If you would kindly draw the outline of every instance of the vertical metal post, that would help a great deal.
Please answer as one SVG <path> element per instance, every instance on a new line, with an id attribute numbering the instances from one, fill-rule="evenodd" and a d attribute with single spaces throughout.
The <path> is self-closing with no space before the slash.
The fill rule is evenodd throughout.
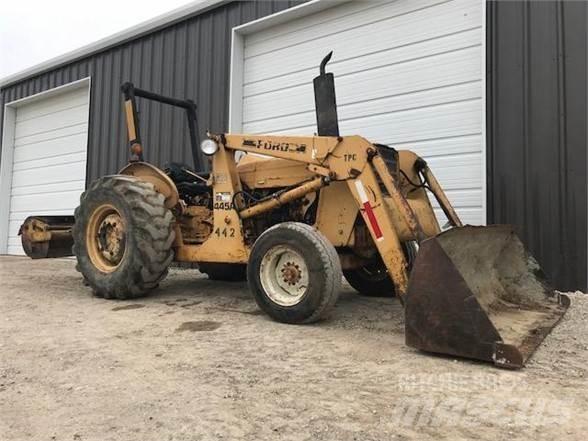
<path id="1" fill-rule="evenodd" d="M 185 107 L 187 116 L 188 127 L 190 139 L 193 162 L 194 166 L 202 165 L 201 156 L 200 151 L 198 147 L 199 141 L 199 130 L 197 121 L 196 104 L 191 100 L 186 100 L 187 106 Z"/>
<path id="2" fill-rule="evenodd" d="M 141 143 L 139 121 L 136 104 L 135 89 L 133 84 L 129 82 L 122 84 L 121 89 L 123 93 L 125 101 L 125 109 L 127 128 L 129 141 L 130 153 L 129 162 L 143 161 L 143 149 Z"/>

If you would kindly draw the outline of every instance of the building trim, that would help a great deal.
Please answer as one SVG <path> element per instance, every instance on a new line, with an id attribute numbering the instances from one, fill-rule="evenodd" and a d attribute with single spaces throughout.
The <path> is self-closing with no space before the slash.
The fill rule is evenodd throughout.
<path id="1" fill-rule="evenodd" d="M 16 112 L 17 108 L 25 104 L 30 104 L 62 93 L 71 90 L 87 87 L 88 99 L 88 103 L 90 103 L 91 95 L 91 77 L 87 77 L 82 79 L 63 85 L 26 97 L 9 102 L 4 105 L 4 119 L 1 149 L 0 176 L 0 254 L 6 254 L 8 249 L 8 234 L 10 207 L 10 200 L 12 181 L 13 156 L 14 148 L 14 140 L 16 121 Z M 86 155 L 87 157 L 88 139 L 86 139 Z"/>
<path id="2" fill-rule="evenodd" d="M 488 5 L 486 0 L 480 0 L 482 9 L 482 20 L 481 53 L 481 67 L 482 83 L 481 87 L 482 95 L 482 121 L 481 125 L 482 129 L 481 140 L 482 144 L 481 149 L 481 156 L 482 154 L 481 164 L 483 176 L 482 183 L 482 207 L 484 218 L 484 225 L 488 224 L 488 196 L 487 198 L 489 176 L 487 168 L 488 164 L 487 157 L 487 98 L 487 41 L 487 13 Z"/>
<path id="3" fill-rule="evenodd" d="M 0 89 L 17 82 L 88 56 L 121 44 L 127 41 L 153 32 L 157 30 L 175 23 L 203 13 L 230 1 L 227 0 L 203 0 L 195 1 L 166 13 L 145 21 L 129 28 L 72 51 L 48 60 L 16 73 L 0 79 Z"/>
<path id="4" fill-rule="evenodd" d="M 10 205 L 10 198 L 12 179 L 13 156 L 16 115 L 16 107 L 6 104 L 4 108 L 3 134 L 2 139 L 2 146 L 0 166 L 0 254 L 6 254 L 8 247 L 8 233 Z"/>

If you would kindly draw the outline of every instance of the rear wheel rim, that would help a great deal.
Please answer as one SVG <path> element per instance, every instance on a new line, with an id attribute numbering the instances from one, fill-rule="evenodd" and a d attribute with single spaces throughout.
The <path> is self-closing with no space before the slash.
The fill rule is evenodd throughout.
<path id="1" fill-rule="evenodd" d="M 297 251 L 286 245 L 278 245 L 268 250 L 263 257 L 261 263 L 259 273 L 261 284 L 264 291 L 271 301 L 281 306 L 288 307 L 298 304 L 303 298 L 306 293 L 309 283 L 309 275 L 308 268 L 304 259 Z"/>
<path id="2" fill-rule="evenodd" d="M 109 273 L 115 271 L 120 265 L 123 259 L 126 249 L 126 227 L 123 219 L 118 210 L 113 206 L 109 204 L 103 204 L 96 208 L 90 216 L 86 233 L 86 244 L 89 258 L 94 266 L 100 271 L 104 273 Z"/>

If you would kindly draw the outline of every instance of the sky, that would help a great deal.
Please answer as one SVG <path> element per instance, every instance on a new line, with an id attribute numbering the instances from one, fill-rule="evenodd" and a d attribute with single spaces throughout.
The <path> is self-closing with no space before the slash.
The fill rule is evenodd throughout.
<path id="1" fill-rule="evenodd" d="M 96 41 L 149 19 L 195 1 L 186 0 L 47 0 L 8 0 L 2 2 L 0 17 L 0 79 L 47 60 Z"/>

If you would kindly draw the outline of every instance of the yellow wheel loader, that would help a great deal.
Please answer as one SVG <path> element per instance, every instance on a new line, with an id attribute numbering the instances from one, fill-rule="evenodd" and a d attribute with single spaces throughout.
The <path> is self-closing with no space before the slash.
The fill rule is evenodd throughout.
<path id="1" fill-rule="evenodd" d="M 537 262 L 530 256 L 510 225 L 464 226 L 424 159 L 410 151 L 402 151 L 355 136 L 339 135 L 333 74 L 324 72 L 331 53 L 320 64 L 320 74 L 314 81 L 318 136 L 290 136 L 246 134 L 209 134 L 198 150 L 195 103 L 162 96 L 124 84 L 123 91 L 131 161 L 116 175 L 103 177 L 92 183 L 82 196 L 74 217 L 32 216 L 21 227 L 23 247 L 32 258 L 76 255 L 78 269 L 97 296 L 109 299 L 127 299 L 145 295 L 163 280 L 172 261 L 195 263 L 213 279 L 235 280 L 246 279 L 258 306 L 276 321 L 295 324 L 311 323 L 326 317 L 337 301 L 343 276 L 363 295 L 396 295 L 404 306 L 407 345 L 426 351 L 488 361 L 505 368 L 520 368 L 565 313 L 570 300 L 548 286 Z M 139 97 L 186 109 L 195 164 L 207 157 L 211 161 L 210 173 L 196 172 L 186 165 L 172 163 L 163 170 L 144 161 L 136 102 Z M 442 232 L 428 196 L 435 198 L 448 220 L 448 229 Z"/>

